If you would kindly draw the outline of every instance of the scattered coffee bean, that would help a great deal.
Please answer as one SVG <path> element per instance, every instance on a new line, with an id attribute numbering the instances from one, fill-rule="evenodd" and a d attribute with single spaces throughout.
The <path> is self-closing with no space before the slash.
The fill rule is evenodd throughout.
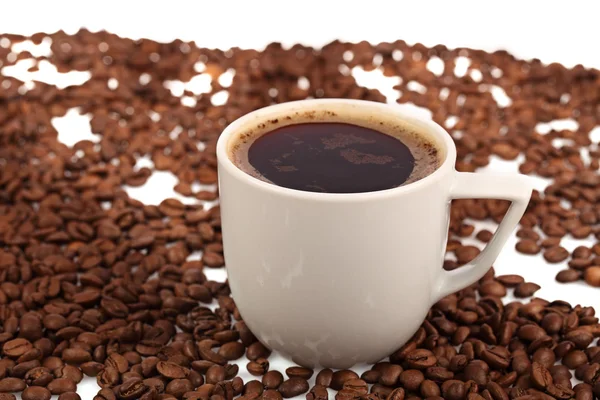
<path id="1" fill-rule="evenodd" d="M 519 284 L 515 289 L 514 293 L 515 297 L 522 298 L 531 297 L 536 291 L 540 289 L 540 286 L 534 283 L 526 282 Z"/>
<path id="2" fill-rule="evenodd" d="M 562 359 L 562 363 L 570 369 L 575 369 L 589 361 L 588 360 L 587 356 L 584 351 L 578 350 L 572 350 L 565 355 Z"/>
<path id="3" fill-rule="evenodd" d="M 328 368 L 323 368 L 317 375 L 315 379 L 316 384 L 321 386 L 330 387 L 331 385 L 332 380 L 333 376 L 333 372 L 332 370 Z"/>
<path id="4" fill-rule="evenodd" d="M 558 263 L 563 261 L 567 259 L 569 255 L 568 251 L 564 248 L 559 246 L 553 246 L 546 249 L 543 254 L 545 260 L 550 263 Z"/>
<path id="5" fill-rule="evenodd" d="M 280 373 L 282 372 L 277 371 L 273 370 L 275 371 L 269 371 L 263 376 L 262 381 L 263 385 L 268 389 L 276 389 L 280 386 L 284 379 L 283 374 Z"/>
<path id="6" fill-rule="evenodd" d="M 593 266 L 588 268 L 587 268 L 584 273 L 584 278 L 587 283 L 591 286 L 598 287 L 600 287 L 600 266 Z"/>
<path id="7" fill-rule="evenodd" d="M 533 254 L 538 254 L 540 251 L 540 247 L 534 240 L 528 239 L 523 239 L 516 243 L 516 250 L 524 254 L 535 255 Z M 544 254 L 547 260 L 548 259 L 546 256 L 547 250 Z"/>
<path id="8" fill-rule="evenodd" d="M 250 374 L 256 376 L 260 376 L 266 374 L 269 368 L 269 364 L 268 360 L 261 358 L 254 361 L 250 361 L 247 365 L 247 369 Z"/>
<path id="9" fill-rule="evenodd" d="M 76 383 L 71 380 L 67 378 L 57 378 L 50 382 L 47 387 L 53 395 L 58 395 L 67 392 L 72 392 L 76 391 Z"/>
<path id="10" fill-rule="evenodd" d="M 166 393 L 178 398 L 182 397 L 184 393 L 194 390 L 192 383 L 187 379 L 174 379 L 168 383 L 165 389 Z"/>
<path id="11" fill-rule="evenodd" d="M 487 230 L 483 229 L 476 234 L 476 238 L 480 241 L 486 243 L 487 243 L 492 239 L 493 235 L 493 233 Z"/>
<path id="12" fill-rule="evenodd" d="M 270 389 L 269 390 L 265 390 L 261 396 L 262 400 L 282 400 L 283 398 L 280 392 Z"/>
<path id="13" fill-rule="evenodd" d="M 73 392 L 66 392 L 60 395 L 59 394 L 58 400 L 81 400 L 81 398 L 77 393 Z"/>
<path id="14" fill-rule="evenodd" d="M 324 386 L 316 384 L 309 392 L 306 396 L 306 400 L 328 400 L 328 395 L 327 388 Z"/>
<path id="15" fill-rule="evenodd" d="M 354 371 L 348 370 L 340 370 L 333 373 L 331 377 L 331 381 L 329 387 L 335 390 L 340 390 L 343 388 L 343 384 L 347 381 L 353 379 L 359 379 L 359 377 Z"/>
<path id="16" fill-rule="evenodd" d="M 307 380 L 311 378 L 313 374 L 313 370 L 308 368 L 294 366 L 286 369 L 286 375 L 291 378 L 296 377 L 302 378 Z"/>
<path id="17" fill-rule="evenodd" d="M 580 279 L 582 275 L 579 271 L 572 269 L 567 269 L 565 270 L 559 271 L 556 276 L 556 280 L 559 282 L 565 283 L 572 282 L 576 281 Z"/>
<path id="18" fill-rule="evenodd" d="M 297 377 L 293 377 L 286 380 L 279 386 L 278 390 L 281 394 L 283 398 L 289 398 L 294 397 L 307 392 L 309 389 L 309 385 L 307 380 L 302 378 Z"/>
<path id="19" fill-rule="evenodd" d="M 495 279 L 504 285 L 504 286 L 509 287 L 515 287 L 520 284 L 524 282 L 524 278 L 519 275 L 503 275 L 495 277 L 497 278 Z"/>
<path id="20" fill-rule="evenodd" d="M 402 387 L 394 389 L 387 397 L 386 400 L 404 400 L 405 398 L 405 391 Z"/>
<path id="21" fill-rule="evenodd" d="M 425 378 L 423 374 L 420 370 L 410 369 L 411 370 L 406 370 L 401 373 L 399 377 L 399 382 L 401 386 L 408 390 L 412 392 L 416 392 Z"/>
<path id="22" fill-rule="evenodd" d="M 386 386 L 394 387 L 398 380 L 400 375 L 403 371 L 402 367 L 398 365 L 394 364 L 391 364 L 384 366 L 380 372 L 379 383 Z"/>
<path id="23" fill-rule="evenodd" d="M 345 382 L 342 389 L 352 391 L 358 394 L 359 395 L 366 395 L 368 392 L 368 384 L 364 381 L 360 379 L 352 379 Z"/>
<path id="24" fill-rule="evenodd" d="M 262 394 L 263 390 L 263 385 L 260 381 L 256 380 L 249 380 L 244 386 L 243 394 L 247 395 L 253 393 L 255 393 L 259 395 Z"/>
<path id="25" fill-rule="evenodd" d="M 23 392 L 21 396 L 22 400 L 51 400 L 51 392 L 47 389 L 43 387 L 37 386 L 31 386 L 26 388 Z"/>
<path id="26" fill-rule="evenodd" d="M 12 377 L 7 377 L 0 380 L 0 392 L 17 392 L 21 391 L 25 389 L 26 385 L 24 381 L 20 379 Z"/>

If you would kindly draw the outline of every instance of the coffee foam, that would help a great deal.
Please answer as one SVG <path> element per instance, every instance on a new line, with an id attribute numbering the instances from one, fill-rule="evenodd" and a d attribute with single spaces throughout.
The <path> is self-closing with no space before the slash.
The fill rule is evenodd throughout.
<path id="1" fill-rule="evenodd" d="M 293 111 L 271 118 L 266 118 L 261 122 L 248 126 L 229 141 L 228 146 L 228 157 L 237 167 L 246 173 L 260 180 L 274 184 L 259 173 L 248 161 L 248 150 L 257 139 L 263 135 L 282 127 L 299 124 L 333 122 L 350 124 L 372 129 L 396 138 L 404 143 L 410 150 L 414 158 L 414 166 L 413 171 L 409 177 L 401 186 L 420 180 L 433 173 L 442 163 L 445 157 L 443 149 L 432 136 L 423 129 L 416 126 L 395 116 L 383 114 L 374 116 L 361 110 L 354 109 L 330 110 Z M 333 148 L 344 145 L 344 143 L 333 143 L 328 144 Z M 352 153 L 347 156 L 353 158 Z"/>

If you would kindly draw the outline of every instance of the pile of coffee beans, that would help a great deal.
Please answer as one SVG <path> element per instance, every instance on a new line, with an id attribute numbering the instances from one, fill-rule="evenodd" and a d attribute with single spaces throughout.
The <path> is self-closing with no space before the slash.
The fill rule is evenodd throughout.
<path id="1" fill-rule="evenodd" d="M 434 120 L 448 128 L 458 144 L 458 170 L 473 171 L 488 164 L 492 156 L 519 162 L 521 172 L 550 179 L 547 190 L 535 193 L 518 232 L 518 252 L 542 255 L 548 263 L 568 262 L 568 267 L 556 276 L 561 283 L 584 279 L 589 285 L 600 286 L 600 245 L 578 247 L 571 253 L 561 246 L 562 237 L 595 239 L 599 237 L 600 151 L 589 135 L 600 119 L 600 73 L 596 70 L 514 59 L 509 53 L 408 45 L 402 41 L 381 44 L 332 42 L 320 50 L 298 44 L 288 49 L 274 42 L 261 51 L 234 49 L 225 51 L 200 48 L 193 43 L 125 39 L 109 33 L 82 30 L 76 34 L 0 35 L 0 69 L 30 58 L 33 73 L 43 61 L 54 65 L 60 73 L 89 70 L 91 78 L 81 85 L 60 87 L 40 82 L 30 85 L 0 74 L 0 400 L 17 398 L 12 393 L 22 392 L 22 399 L 78 399 L 77 384 L 86 376 L 95 377 L 101 388 L 95 399 L 176 399 L 229 400 L 233 398 L 276 400 L 305 394 L 308 400 L 438 399 L 592 399 L 600 394 L 600 327 L 593 308 L 537 298 L 503 304 L 502 298 L 512 291 L 517 298 L 531 297 L 540 287 L 516 275 L 494 277 L 493 268 L 480 282 L 437 303 L 411 341 L 360 376 L 352 371 L 313 370 L 295 366 L 283 372 L 269 369 L 269 352 L 249 331 L 230 296 L 228 284 L 207 279 L 204 269 L 224 267 L 219 206 L 187 205 L 174 198 L 150 206 L 129 197 L 123 187 L 142 186 L 154 171 L 169 171 L 178 178 L 177 193 L 203 201 L 217 200 L 218 192 L 209 189 L 217 182 L 215 143 L 223 128 L 241 115 L 269 104 L 312 97 L 338 97 L 386 101 L 380 92 L 359 86 L 349 72 L 356 67 L 401 77 L 399 102 L 409 102 L 430 109 Z M 501 220 L 509 203 L 495 200 L 462 200 L 453 202 L 448 251 L 455 257 L 444 265 L 449 270 L 473 260 L 480 248 L 462 244 L 460 239 L 474 235 L 483 244 L 491 239 L 491 231 L 476 229 L 468 220 Z M 70 147 L 59 142 L 52 120 L 74 108 L 91 117 L 91 127 L 99 141 L 82 140 Z M 212 77 L 209 93 L 183 92 L 184 99 L 169 89 L 167 81 L 188 81 L 200 72 Z M 37 58 L 28 52 L 13 53 L 12 45 L 25 41 L 51 44 L 51 54 Z M 542 131 L 539 125 L 558 119 L 573 119 L 576 129 Z M 237 374 L 244 368 L 257 379 L 244 382 Z M 152 160 L 152 168 L 139 166 L 141 156 Z M 436 74 L 429 67 L 436 62 L 445 68 Z M 463 59 L 471 60 L 465 72 L 458 68 Z M 218 106 L 217 95 L 228 95 L 226 103 Z M 219 77 L 235 73 L 232 83 Z M 496 99 L 502 91 L 511 101 Z M 571 376 L 582 381 L 573 387 Z"/>

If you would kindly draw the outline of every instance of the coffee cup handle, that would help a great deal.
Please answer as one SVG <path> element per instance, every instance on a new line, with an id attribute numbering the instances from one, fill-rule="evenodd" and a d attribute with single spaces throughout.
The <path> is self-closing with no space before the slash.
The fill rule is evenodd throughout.
<path id="1" fill-rule="evenodd" d="M 497 175 L 477 173 L 466 173 L 456 172 L 455 182 L 450 192 L 450 199 L 499 199 L 508 200 L 512 203 L 503 219 L 499 225 L 492 239 L 477 257 L 469 263 L 452 271 L 442 270 L 438 278 L 437 289 L 434 293 L 436 301 L 450 294 L 465 288 L 480 279 L 490 268 L 526 210 L 533 190 L 533 184 L 532 179 L 524 175 L 517 174 L 507 175 Z"/>

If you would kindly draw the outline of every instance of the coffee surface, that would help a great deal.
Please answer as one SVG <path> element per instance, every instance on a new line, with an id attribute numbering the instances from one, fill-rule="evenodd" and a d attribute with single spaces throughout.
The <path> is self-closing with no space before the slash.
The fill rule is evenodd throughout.
<path id="1" fill-rule="evenodd" d="M 371 128 L 343 122 L 313 122 L 295 124 L 279 127 L 240 144 L 234 152 L 234 161 L 240 169 L 262 180 L 284 187 L 305 191 L 331 193 L 357 193 L 383 190 L 392 188 L 421 179 L 435 170 L 439 164 L 437 148 L 427 140 L 408 133 L 391 135 Z"/>

